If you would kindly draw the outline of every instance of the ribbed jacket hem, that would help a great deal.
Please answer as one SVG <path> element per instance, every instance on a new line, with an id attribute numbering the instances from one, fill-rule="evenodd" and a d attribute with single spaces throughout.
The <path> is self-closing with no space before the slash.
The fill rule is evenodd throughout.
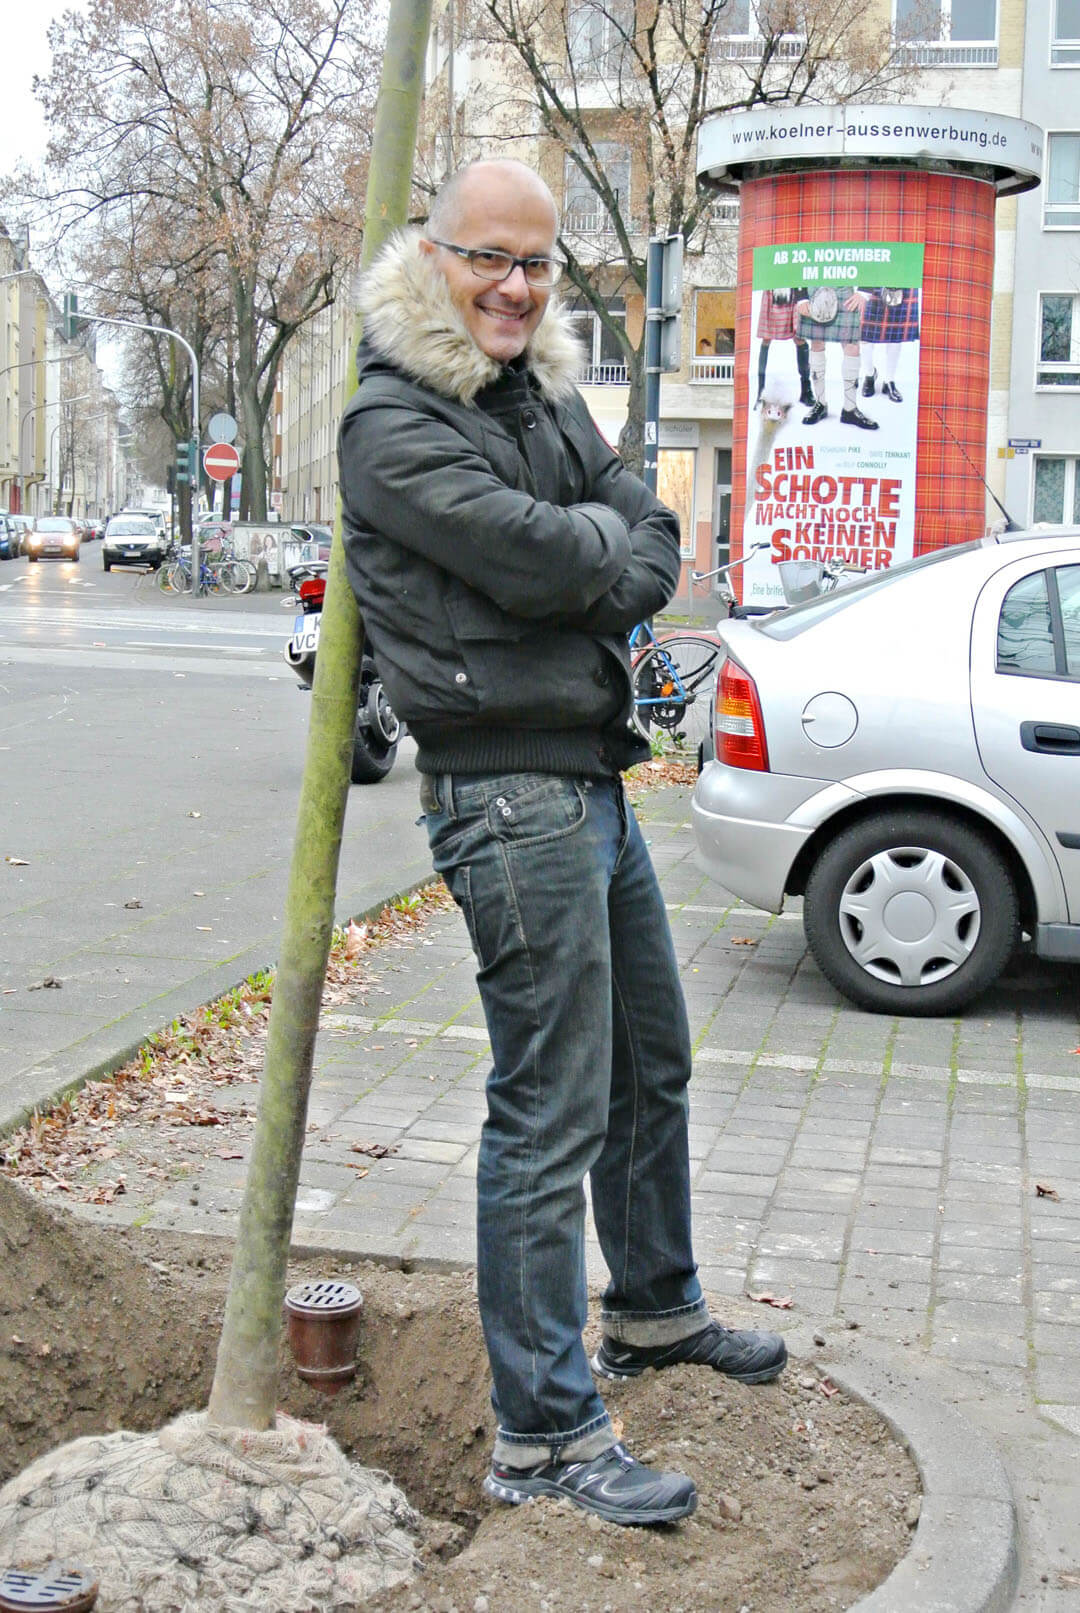
<path id="1" fill-rule="evenodd" d="M 609 777 L 649 757 L 649 746 L 629 728 L 616 730 L 544 730 L 446 727 L 409 722 L 409 732 L 418 745 L 416 765 L 420 772 L 433 775 L 445 773 L 493 774 L 511 772 L 535 772 L 599 778 Z"/>

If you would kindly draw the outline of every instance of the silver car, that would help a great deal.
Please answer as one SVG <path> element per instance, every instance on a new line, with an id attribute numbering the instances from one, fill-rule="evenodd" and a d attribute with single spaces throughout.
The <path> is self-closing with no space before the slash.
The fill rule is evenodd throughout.
<path id="1" fill-rule="evenodd" d="M 712 735 L 716 759 L 706 763 L 695 787 L 692 811 L 699 861 L 722 886 L 754 906 L 779 913 L 787 896 L 802 894 L 808 944 L 823 973 L 851 1001 L 878 1012 L 923 1015 L 951 1013 L 991 985 L 1025 932 L 1041 957 L 1080 962 L 1080 528 L 986 538 L 871 574 L 848 587 L 767 616 L 724 622 Z"/>

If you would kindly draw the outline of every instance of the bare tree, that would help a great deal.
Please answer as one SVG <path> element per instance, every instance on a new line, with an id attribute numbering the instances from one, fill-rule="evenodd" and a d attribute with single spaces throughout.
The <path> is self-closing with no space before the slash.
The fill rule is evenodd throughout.
<path id="1" fill-rule="evenodd" d="M 266 514 L 266 428 L 280 359 L 294 332 L 333 300 L 337 265 L 359 253 L 362 186 L 369 148 L 375 54 L 369 34 L 372 0 L 174 0 L 93 0 L 87 13 L 70 12 L 51 28 L 52 71 L 36 85 L 51 132 L 43 185 L 27 189 L 27 200 L 52 221 L 55 240 L 69 245 L 73 230 L 95 264 L 94 281 L 121 317 L 170 303 L 187 339 L 231 336 L 237 411 L 243 438 L 246 499 L 254 516 Z M 101 273 L 101 244 L 127 244 L 107 275 Z M 178 399 L 163 385 L 163 409 L 175 428 Z M 216 325 L 222 298 L 228 309 L 228 332 Z M 212 319 L 213 329 L 199 330 L 199 310 Z"/>
<path id="2" fill-rule="evenodd" d="M 715 114 L 768 105 L 852 102 L 869 98 L 896 98 L 913 74 L 905 50 L 859 0 L 561 0 L 460 0 L 465 8 L 456 26 L 475 50 L 500 57 L 503 69 L 495 89 L 485 75 L 457 120 L 452 106 L 442 114 L 456 133 L 456 163 L 499 143 L 537 137 L 554 191 L 564 195 L 561 247 L 579 302 L 593 312 L 625 359 L 629 380 L 629 415 L 620 446 L 629 464 L 642 466 L 644 414 L 644 322 L 628 325 L 620 310 L 644 299 L 648 237 L 679 233 L 688 252 L 723 261 L 725 240 L 715 196 L 696 179 L 696 149 L 702 122 Z"/>

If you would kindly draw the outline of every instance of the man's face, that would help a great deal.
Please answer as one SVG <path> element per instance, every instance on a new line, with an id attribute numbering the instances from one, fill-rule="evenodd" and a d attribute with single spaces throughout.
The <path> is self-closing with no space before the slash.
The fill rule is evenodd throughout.
<path id="1" fill-rule="evenodd" d="M 556 223 L 553 205 L 539 182 L 530 183 L 529 176 L 488 169 L 466 177 L 452 226 L 444 232 L 443 238 L 465 248 L 484 247 L 502 250 L 516 257 L 549 256 L 554 250 Z M 551 294 L 550 288 L 538 288 L 527 283 L 522 267 L 516 265 L 508 279 L 495 283 L 478 279 L 465 259 L 425 241 L 424 249 L 432 251 L 471 338 L 485 354 L 503 365 L 521 354 L 542 318 Z"/>

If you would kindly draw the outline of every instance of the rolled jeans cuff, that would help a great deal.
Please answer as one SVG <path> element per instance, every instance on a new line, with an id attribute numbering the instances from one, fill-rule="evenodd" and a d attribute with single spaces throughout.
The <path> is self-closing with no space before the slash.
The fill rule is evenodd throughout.
<path id="1" fill-rule="evenodd" d="M 493 1461 L 501 1465 L 524 1469 L 552 1461 L 588 1461 L 599 1455 L 616 1443 L 616 1437 L 609 1415 L 605 1415 L 580 1428 L 564 1434 L 552 1434 L 545 1438 L 535 1435 L 518 1435 L 498 1428 L 493 1453 Z"/>
<path id="2" fill-rule="evenodd" d="M 703 1298 L 693 1304 L 665 1312 L 601 1311 L 601 1323 L 604 1336 L 614 1341 L 637 1347 L 653 1347 L 673 1344 L 699 1332 L 709 1323 L 709 1314 L 706 1302 Z"/>

